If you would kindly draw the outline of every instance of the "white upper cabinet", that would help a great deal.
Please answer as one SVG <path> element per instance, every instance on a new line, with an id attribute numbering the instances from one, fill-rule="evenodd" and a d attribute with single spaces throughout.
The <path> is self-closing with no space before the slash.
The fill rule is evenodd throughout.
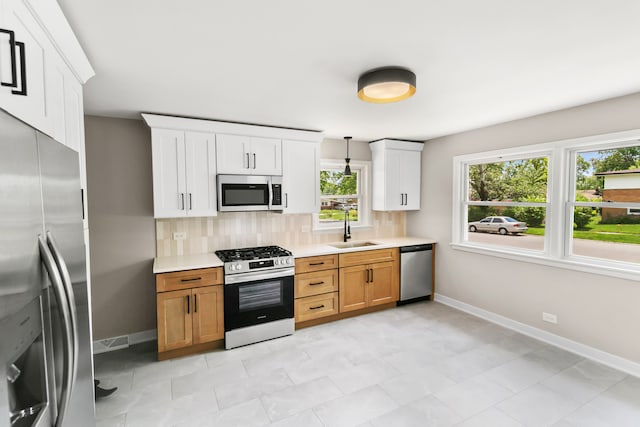
<path id="1" fill-rule="evenodd" d="M 150 114 L 144 113 L 143 118 L 152 131 L 152 142 L 154 197 L 154 217 L 159 218 L 194 216 L 213 216 L 217 214 L 217 174 L 283 176 L 283 213 L 310 213 L 319 211 L 319 145 L 324 135 L 318 132 L 288 129 Z"/>
<path id="2" fill-rule="evenodd" d="M 421 174 L 421 152 L 423 148 L 423 143 L 406 141 L 383 139 L 369 144 L 372 154 L 373 174 L 372 181 L 373 193 L 372 210 L 387 211 L 420 210 Z"/>
<path id="3" fill-rule="evenodd" d="M 215 135 L 210 133 L 164 129 L 152 129 L 152 152 L 153 174 L 154 208 L 154 218 L 166 218 L 192 216 L 213 216 L 217 214 L 216 204 L 215 171 Z"/>
<path id="4" fill-rule="evenodd" d="M 218 173 L 223 174 L 262 175 L 282 175 L 282 143 L 280 139 L 226 134 L 216 134 L 217 150 L 217 165 Z"/>
<path id="5" fill-rule="evenodd" d="M 84 137 L 84 130 L 75 125 L 82 122 L 82 85 L 95 74 L 60 9 L 57 2 L 46 0 L 0 0 L 0 76 L 0 107 L 28 124 L 78 152 L 83 151 Z"/>
<path id="6" fill-rule="evenodd" d="M 315 213 L 319 211 L 319 158 L 320 146 L 319 142 L 283 140 L 282 144 L 283 180 L 283 213 Z"/>

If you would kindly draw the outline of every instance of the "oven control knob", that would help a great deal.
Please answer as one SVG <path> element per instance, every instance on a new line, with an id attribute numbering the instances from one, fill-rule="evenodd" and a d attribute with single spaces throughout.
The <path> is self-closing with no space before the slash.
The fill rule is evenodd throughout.
<path id="1" fill-rule="evenodd" d="M 280 262 L 280 260 L 279 259 L 275 259 L 273 260 L 274 264 L 274 265 L 278 265 Z"/>
<path id="2" fill-rule="evenodd" d="M 242 264 L 236 264 L 236 270 L 241 270 L 242 268 Z"/>
<path id="3" fill-rule="evenodd" d="M 229 266 L 229 270 L 234 271 L 235 269 L 235 265 L 231 264 Z"/>
<path id="4" fill-rule="evenodd" d="M 292 260 L 293 259 L 289 258 L 286 260 L 287 264 L 292 264 Z"/>

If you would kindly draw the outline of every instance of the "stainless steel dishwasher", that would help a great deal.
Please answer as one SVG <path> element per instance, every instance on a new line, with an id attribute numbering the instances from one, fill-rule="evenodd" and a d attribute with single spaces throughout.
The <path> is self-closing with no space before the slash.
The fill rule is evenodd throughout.
<path id="1" fill-rule="evenodd" d="M 416 245 L 400 247 L 400 299 L 399 304 L 429 299 L 432 295 L 433 275 L 432 277 L 433 265 L 433 244 L 421 244 Z"/>

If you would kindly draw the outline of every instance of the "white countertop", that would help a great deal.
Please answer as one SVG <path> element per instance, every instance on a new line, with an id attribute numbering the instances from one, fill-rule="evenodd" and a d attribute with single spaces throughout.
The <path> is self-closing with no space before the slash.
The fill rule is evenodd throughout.
<path id="1" fill-rule="evenodd" d="M 435 244 L 435 240 L 428 238 L 402 237 L 397 237 L 393 238 L 380 238 L 360 240 L 353 241 L 349 239 L 349 243 L 366 242 L 376 243 L 376 245 L 356 247 L 354 248 L 343 248 L 341 249 L 331 246 L 327 243 L 307 245 L 296 247 L 287 247 L 286 249 L 290 250 L 296 258 L 312 256 L 332 254 L 371 250 L 414 245 L 421 244 Z"/>
<path id="2" fill-rule="evenodd" d="M 197 269 L 204 268 L 219 267 L 223 266 L 223 262 L 213 253 L 201 254 L 177 256 L 158 257 L 154 259 L 153 274 L 172 272 L 176 271 Z"/>
<path id="3" fill-rule="evenodd" d="M 361 251 L 414 245 L 421 244 L 435 244 L 435 240 L 428 238 L 404 237 L 397 237 L 393 238 L 381 238 L 361 240 L 365 242 L 375 243 L 375 245 L 341 249 L 331 246 L 327 243 L 319 244 L 305 245 L 294 247 L 287 246 L 286 249 L 290 250 L 296 258 Z M 178 271 L 204 268 L 219 267 L 223 266 L 223 263 L 214 253 L 202 254 L 178 256 L 161 257 L 155 258 L 153 268 L 153 273 L 157 274 Z M 350 243 L 359 242 L 349 240 Z"/>

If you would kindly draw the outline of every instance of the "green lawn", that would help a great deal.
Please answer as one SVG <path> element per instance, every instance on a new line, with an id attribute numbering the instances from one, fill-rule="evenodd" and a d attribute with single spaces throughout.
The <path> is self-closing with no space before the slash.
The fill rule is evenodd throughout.
<path id="1" fill-rule="evenodd" d="M 574 230 L 574 238 L 614 242 L 625 243 L 640 244 L 640 224 L 597 224 L 601 217 L 594 217 L 587 227 L 583 229 L 578 229 Z M 544 227 L 529 227 L 527 234 L 536 235 L 544 235 Z"/>
<path id="2" fill-rule="evenodd" d="M 319 219 L 327 221 L 327 220 L 332 221 L 344 221 L 345 214 L 343 210 L 322 210 L 319 214 Z M 349 215 L 349 221 L 358 221 L 358 210 L 350 210 Z"/>

